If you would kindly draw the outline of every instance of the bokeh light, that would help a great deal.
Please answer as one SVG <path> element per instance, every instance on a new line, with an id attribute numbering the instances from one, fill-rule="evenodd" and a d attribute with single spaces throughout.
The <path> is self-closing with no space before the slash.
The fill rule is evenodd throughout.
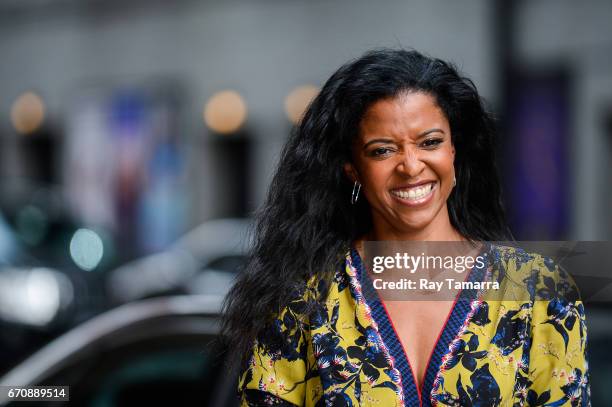
<path id="1" fill-rule="evenodd" d="M 70 253 L 71 257 L 77 266 L 84 270 L 90 271 L 97 267 L 103 257 L 104 251 L 104 246 L 101 237 L 94 231 L 87 229 L 79 229 L 74 234 L 70 242 Z"/>
<path id="2" fill-rule="evenodd" d="M 317 86 L 311 85 L 303 85 L 295 88 L 288 94 L 285 100 L 285 109 L 288 119 L 295 124 L 299 123 L 306 109 L 313 99 L 316 97 L 320 90 Z"/>
<path id="3" fill-rule="evenodd" d="M 25 92 L 16 99 L 12 106 L 11 113 L 11 121 L 16 131 L 22 134 L 29 134 L 40 128 L 44 120 L 45 114 L 45 106 L 41 97 L 33 92 Z"/>
<path id="4" fill-rule="evenodd" d="M 16 228 L 22 240 L 30 245 L 38 245 L 45 236 L 48 230 L 48 219 L 46 214 L 38 207 L 31 205 L 27 205 L 18 212 L 16 222 Z"/>
<path id="5" fill-rule="evenodd" d="M 66 275 L 56 270 L 41 267 L 31 269 L 11 268 L 4 269 L 0 276 L 0 318 L 17 323 L 36 326 L 45 326 L 53 321 L 61 310 L 72 303 L 74 296 L 72 284 Z"/>
<path id="6" fill-rule="evenodd" d="M 60 307 L 61 299 L 61 294 L 59 285 L 56 276 L 50 270 L 43 268 L 36 268 L 31 271 L 27 278 L 25 302 L 28 306 L 27 314 L 31 324 L 43 325 L 51 321 L 55 316 Z"/>
<path id="7" fill-rule="evenodd" d="M 225 90 L 215 94 L 209 99 L 204 108 L 203 115 L 206 125 L 215 132 L 225 134 L 230 134 L 236 132 L 245 122 L 247 115 L 247 106 L 240 94 L 235 91 L 229 90 Z"/>

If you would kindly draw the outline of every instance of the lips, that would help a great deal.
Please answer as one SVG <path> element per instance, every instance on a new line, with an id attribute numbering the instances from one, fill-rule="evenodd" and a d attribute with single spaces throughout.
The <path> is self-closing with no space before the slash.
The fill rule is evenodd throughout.
<path id="1" fill-rule="evenodd" d="M 400 188 L 391 190 L 391 194 L 403 200 L 414 202 L 418 202 L 422 201 L 431 195 L 436 183 L 435 180 L 431 182 L 421 183 L 417 185 L 409 187 L 404 188 Z"/>

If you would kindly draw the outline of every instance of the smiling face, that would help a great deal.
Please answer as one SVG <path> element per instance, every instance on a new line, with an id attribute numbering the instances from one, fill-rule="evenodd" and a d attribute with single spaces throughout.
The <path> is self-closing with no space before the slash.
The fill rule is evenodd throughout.
<path id="1" fill-rule="evenodd" d="M 447 118 L 430 95 L 420 92 L 408 92 L 393 98 L 377 101 L 367 110 L 360 124 L 359 133 L 352 146 L 352 163 L 345 164 L 345 172 L 352 181 L 356 180 L 362 184 L 361 192 L 371 207 L 374 238 L 378 240 L 457 240 L 460 236 L 450 223 L 447 207 L 447 200 L 453 188 L 455 150 L 452 144 L 450 128 Z"/>

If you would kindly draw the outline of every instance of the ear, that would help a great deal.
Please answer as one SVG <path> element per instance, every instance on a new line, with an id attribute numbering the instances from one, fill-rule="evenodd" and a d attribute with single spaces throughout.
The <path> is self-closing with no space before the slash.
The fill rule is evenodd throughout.
<path id="1" fill-rule="evenodd" d="M 347 177 L 351 182 L 356 182 L 354 181 L 360 182 L 358 177 L 357 172 L 353 164 L 349 162 L 348 162 L 344 164 L 344 170 L 345 174 Z"/>

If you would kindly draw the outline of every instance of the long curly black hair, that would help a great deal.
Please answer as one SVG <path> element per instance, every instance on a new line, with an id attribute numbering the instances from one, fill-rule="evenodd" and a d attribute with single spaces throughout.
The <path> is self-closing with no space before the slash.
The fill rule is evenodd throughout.
<path id="1" fill-rule="evenodd" d="M 353 241 L 371 229 L 370 209 L 365 199 L 352 206 L 350 202 L 353 183 L 345 176 L 342 166 L 351 159 L 350 147 L 366 109 L 375 102 L 408 91 L 424 92 L 433 96 L 449 121 L 453 144 L 456 150 L 455 167 L 458 188 L 453 189 L 447 204 L 451 223 L 462 235 L 471 240 L 506 240 L 512 238 L 505 220 L 501 197 L 501 189 L 494 156 L 494 124 L 472 81 L 460 75 L 453 65 L 442 60 L 429 57 L 413 50 L 380 49 L 371 51 L 341 67 L 332 75 L 312 102 L 285 145 L 264 205 L 256 217 L 253 248 L 247 265 L 225 300 L 222 334 L 234 351 L 242 355 L 248 354 L 256 336 L 283 307 L 302 293 L 308 280 L 314 276 L 329 283 L 336 269 L 344 264 L 345 255 Z"/>

